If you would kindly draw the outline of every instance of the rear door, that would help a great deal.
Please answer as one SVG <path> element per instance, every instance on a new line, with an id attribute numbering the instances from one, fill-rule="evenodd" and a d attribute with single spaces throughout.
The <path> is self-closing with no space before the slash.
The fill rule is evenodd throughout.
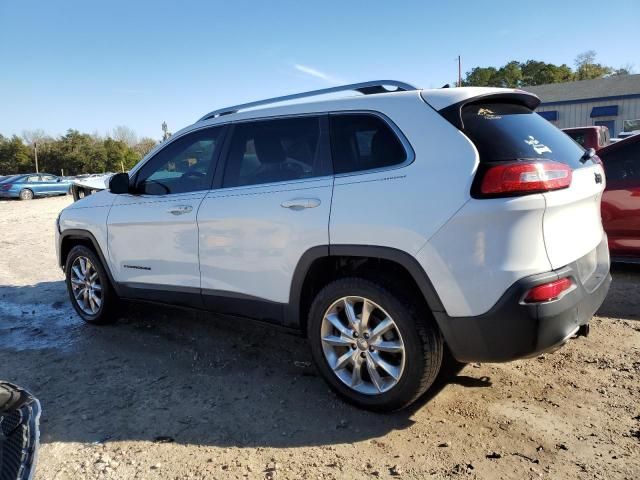
<path id="1" fill-rule="evenodd" d="M 511 103 L 488 102 L 469 105 L 463 108 L 464 131 L 475 143 L 480 155 L 480 162 L 494 163 L 527 160 L 555 161 L 568 165 L 572 170 L 572 181 L 568 188 L 543 193 L 546 205 L 542 225 L 545 245 L 549 261 L 553 269 L 560 268 L 592 252 L 602 241 L 603 233 L 600 211 L 600 203 L 604 185 L 604 172 L 601 165 L 590 159 L 583 160 L 584 150 L 561 131 L 525 106 Z"/>
<path id="2" fill-rule="evenodd" d="M 225 127 L 212 127 L 191 132 L 173 140 L 146 162 L 132 177 L 132 194 L 117 195 L 108 217 L 108 248 L 116 280 L 131 288 L 163 290 L 199 294 L 200 278 L 198 255 L 198 233 L 196 219 L 199 206 L 210 188 Z"/>
<path id="3" fill-rule="evenodd" d="M 607 232 L 610 248 L 613 255 L 640 257 L 640 141 L 625 144 L 619 144 L 610 150 L 605 150 L 602 156 L 607 182 L 607 187 L 604 193 L 602 203 L 602 217 L 605 230 Z"/>
<path id="4" fill-rule="evenodd" d="M 256 318 L 279 320 L 282 313 L 282 305 L 288 302 L 294 270 L 303 254 L 312 247 L 329 245 L 328 227 L 333 183 L 329 165 L 326 117 L 313 115 L 269 120 L 260 120 L 238 123 L 233 126 L 224 169 L 216 183 L 220 187 L 207 194 L 198 213 L 200 263 L 203 299 L 206 305 L 223 313 L 239 313 Z"/>

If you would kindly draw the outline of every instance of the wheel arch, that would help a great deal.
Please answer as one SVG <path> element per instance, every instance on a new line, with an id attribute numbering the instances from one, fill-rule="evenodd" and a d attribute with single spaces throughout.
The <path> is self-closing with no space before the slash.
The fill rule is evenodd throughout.
<path id="1" fill-rule="evenodd" d="M 91 249 L 99 258 L 113 288 L 117 291 L 117 284 L 114 280 L 108 264 L 100 246 L 94 235 L 90 232 L 86 230 L 72 229 L 64 230 L 60 235 L 60 266 L 64 269 L 68 255 L 73 247 L 79 245 L 83 245 Z"/>
<path id="2" fill-rule="evenodd" d="M 35 192 L 32 188 L 26 187 L 21 187 L 18 193 L 18 197 L 21 198 L 21 195 L 23 191 L 30 191 L 32 195 L 32 199 L 36 197 L 36 193 Z"/>
<path id="3" fill-rule="evenodd" d="M 351 274 L 359 275 L 379 273 L 380 267 L 392 270 L 396 280 L 407 282 L 424 300 L 431 312 L 444 312 L 442 303 L 429 277 L 417 260 L 407 252 L 390 247 L 362 245 L 332 245 L 314 247 L 306 251 L 300 259 L 293 274 L 289 302 L 285 309 L 284 319 L 287 326 L 296 327 L 305 335 L 308 312 L 316 292 L 330 281 Z"/>

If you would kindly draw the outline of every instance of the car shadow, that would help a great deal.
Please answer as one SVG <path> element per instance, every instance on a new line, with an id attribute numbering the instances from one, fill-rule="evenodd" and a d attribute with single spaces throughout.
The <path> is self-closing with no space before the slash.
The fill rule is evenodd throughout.
<path id="1" fill-rule="evenodd" d="M 125 303 L 120 320 L 116 324 L 101 327 L 84 324 L 67 302 L 64 282 L 57 281 L 22 287 L 0 286 L 0 358 L 3 378 L 29 389 L 43 403 L 41 442 L 100 442 L 122 440 L 141 440 L 223 446 L 280 447 L 325 445 L 354 442 L 380 437 L 394 430 L 406 429 L 414 423 L 412 416 L 420 409 L 437 409 L 429 402 L 452 383 L 471 388 L 491 386 L 490 379 L 459 374 L 464 366 L 448 359 L 432 389 L 410 408 L 393 414 L 375 414 L 348 405 L 332 393 L 313 367 L 307 344 L 302 337 L 264 325 L 240 319 L 152 304 Z"/>
<path id="2" fill-rule="evenodd" d="M 640 265 L 626 264 L 612 264 L 611 271 L 613 281 L 609 292 L 603 304 L 598 311 L 596 315 L 629 320 L 640 320 L 640 295 L 638 295 L 638 285 L 640 285 Z"/>

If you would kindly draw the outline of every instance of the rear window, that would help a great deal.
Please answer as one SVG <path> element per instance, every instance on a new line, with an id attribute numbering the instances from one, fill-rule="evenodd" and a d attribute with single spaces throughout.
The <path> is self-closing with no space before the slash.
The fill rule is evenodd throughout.
<path id="1" fill-rule="evenodd" d="M 503 103 L 470 104 L 463 108 L 462 117 L 465 133 L 475 144 L 479 152 L 481 162 L 491 162 L 510 161 L 522 159 L 544 159 L 563 163 L 575 169 L 585 166 L 580 160 L 584 153 L 583 149 L 563 132 L 555 127 L 542 117 L 523 105 Z"/>

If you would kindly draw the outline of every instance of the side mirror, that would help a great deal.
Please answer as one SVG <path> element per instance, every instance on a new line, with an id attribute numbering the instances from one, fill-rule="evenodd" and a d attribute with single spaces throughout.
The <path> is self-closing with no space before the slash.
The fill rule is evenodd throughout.
<path id="1" fill-rule="evenodd" d="M 57 182 L 61 182 L 62 180 L 62 179 L 58 177 L 57 180 Z"/>
<path id="2" fill-rule="evenodd" d="M 122 194 L 129 193 L 130 190 L 129 185 L 129 175 L 126 173 L 117 173 L 110 178 L 109 183 L 109 189 L 111 193 L 116 194 Z"/>

